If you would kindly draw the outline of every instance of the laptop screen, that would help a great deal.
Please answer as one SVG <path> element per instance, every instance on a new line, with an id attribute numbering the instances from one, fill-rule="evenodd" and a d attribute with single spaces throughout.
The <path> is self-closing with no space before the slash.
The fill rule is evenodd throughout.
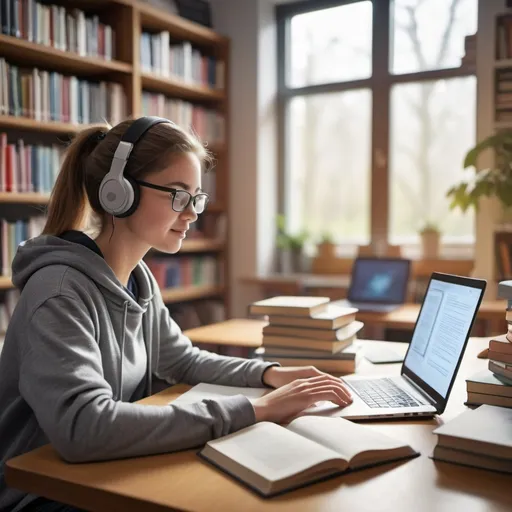
<path id="1" fill-rule="evenodd" d="M 400 304 L 405 302 L 410 269 L 410 260 L 404 259 L 357 258 L 353 268 L 348 299 L 354 302 L 375 302 L 387 304 Z"/>
<path id="2" fill-rule="evenodd" d="M 482 288 L 432 278 L 425 296 L 420 314 L 418 318 L 408 352 L 404 362 L 404 366 L 445 399 L 448 392 L 466 342 L 483 293 Z"/>

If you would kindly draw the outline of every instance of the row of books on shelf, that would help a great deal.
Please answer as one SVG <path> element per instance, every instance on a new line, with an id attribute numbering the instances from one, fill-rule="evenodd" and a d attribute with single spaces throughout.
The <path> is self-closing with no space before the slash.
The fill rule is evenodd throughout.
<path id="1" fill-rule="evenodd" d="M 39 121 L 54 121 L 67 122 L 75 124 L 82 123 L 87 124 L 107 120 L 112 124 L 116 124 L 126 118 L 126 97 L 122 87 L 119 83 L 101 81 L 99 82 L 84 80 L 52 71 L 46 71 L 35 68 L 31 69 L 26 69 L 10 64 L 4 59 L 0 57 L 0 115 L 22 116 Z"/>
<path id="2" fill-rule="evenodd" d="M 141 67 L 144 72 L 152 73 L 166 77 L 175 77 L 188 83 L 192 83 L 220 89 L 224 88 L 224 62 L 211 56 L 204 55 L 197 49 L 193 48 L 191 43 L 186 41 L 171 45 L 171 37 L 168 30 L 153 34 L 143 31 L 140 40 L 140 59 Z"/>
<path id="3" fill-rule="evenodd" d="M 19 219 L 13 222 L 4 219 L 0 219 L 0 266 L 3 276 L 10 276 L 11 272 L 12 262 L 16 253 L 19 244 L 28 239 L 39 235 L 43 230 L 46 219 L 44 216 L 35 216 L 28 219 Z"/>
<path id="4" fill-rule="evenodd" d="M 498 69 L 496 72 L 496 86 L 495 99 L 496 121 L 508 121 L 512 119 L 512 71 L 505 69 Z"/>
<path id="5" fill-rule="evenodd" d="M 215 285 L 222 282 L 221 268 L 217 259 L 213 256 L 205 255 L 199 256 L 151 257 L 146 259 L 146 262 L 161 289 L 182 287 Z"/>
<path id="6" fill-rule="evenodd" d="M 496 31 L 496 59 L 499 60 L 512 58 L 512 16 L 503 16 L 498 18 L 497 22 Z"/>
<path id="7" fill-rule="evenodd" d="M 279 363 L 283 366 L 295 366 L 312 365 L 322 371 L 338 374 L 354 373 L 361 356 L 360 346 L 356 343 L 358 333 L 363 327 L 363 323 L 355 319 L 357 309 L 340 306 L 324 297 L 276 296 L 252 303 L 248 308 L 251 315 L 268 317 L 268 325 L 264 326 L 262 332 L 262 347 L 257 349 L 256 355 L 266 361 Z"/>
<path id="8" fill-rule="evenodd" d="M 57 177 L 65 150 L 64 146 L 54 145 L 50 146 L 25 144 L 24 139 L 18 139 L 16 143 L 8 144 L 7 133 L 0 133 L 0 192 L 26 192 L 50 193 Z"/>
<path id="9" fill-rule="evenodd" d="M 224 116 L 217 111 L 210 109 L 181 100 L 168 97 L 163 94 L 143 91 L 141 99 L 141 110 L 143 115 L 164 117 L 172 120 L 182 127 L 190 127 L 203 140 L 211 144 L 222 144 L 225 139 L 225 123 Z"/>
<path id="10" fill-rule="evenodd" d="M 67 9 L 60 5 L 52 5 L 34 0 L 1 0 L 0 5 L 0 23 L 2 33 L 32 42 L 49 46 L 63 51 L 74 52 L 82 56 L 101 57 L 108 60 L 115 58 L 115 34 L 111 26 L 100 22 L 98 16 L 89 16 L 80 9 Z"/>

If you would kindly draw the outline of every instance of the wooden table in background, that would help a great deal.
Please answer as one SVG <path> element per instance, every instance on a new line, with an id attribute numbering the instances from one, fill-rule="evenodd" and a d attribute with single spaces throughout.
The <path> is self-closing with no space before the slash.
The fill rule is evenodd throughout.
<path id="1" fill-rule="evenodd" d="M 272 294 L 299 295 L 312 293 L 317 296 L 326 296 L 334 300 L 346 298 L 346 293 L 350 283 L 350 275 L 291 274 L 274 274 L 270 276 L 245 278 L 241 280 L 244 284 L 256 285 Z M 396 329 L 413 330 L 421 305 L 422 304 L 409 302 L 391 313 L 362 312 L 358 313 L 358 319 L 366 323 L 371 330 L 371 337 L 375 339 L 384 339 L 384 329 Z M 477 318 L 477 324 L 473 334 L 480 336 L 490 336 L 506 332 L 505 314 L 506 306 L 506 300 L 492 300 L 482 302 Z"/>
<path id="2" fill-rule="evenodd" d="M 365 423 L 368 427 L 405 441 L 422 454 L 419 458 L 407 461 L 388 464 L 347 474 L 270 499 L 263 499 L 235 480 L 198 458 L 195 449 L 177 453 L 107 462 L 69 465 L 63 462 L 52 447 L 48 445 L 7 462 L 6 477 L 8 485 L 91 511 L 156 512 L 179 510 L 194 512 L 239 512 L 353 511 L 436 512 L 503 512 L 512 510 L 511 475 L 433 461 L 430 457 L 436 441 L 433 429 L 465 410 L 465 378 L 487 367 L 487 360 L 477 359 L 476 354 L 487 346 L 489 339 L 475 338 L 470 340 L 445 414 L 432 420 L 409 420 Z M 142 403 L 164 406 L 189 388 L 180 384 L 147 399 Z M 370 375 L 399 373 L 400 365 L 374 365 L 363 359 L 357 373 Z M 389 343 L 391 349 L 405 352 L 405 344 Z"/>
<path id="3" fill-rule="evenodd" d="M 254 319 L 231 319 L 226 321 L 191 329 L 184 331 L 194 344 L 198 343 L 220 347 L 235 347 L 246 348 L 252 351 L 261 346 L 262 340 L 262 328 L 268 323 L 264 320 Z M 386 313 L 360 312 L 357 315 L 357 319 L 362 321 L 369 325 L 375 324 L 384 328 L 407 329 L 413 329 L 420 310 L 420 304 L 407 304 L 392 312 Z M 497 327 L 490 330 L 505 332 L 504 320 L 506 303 L 502 301 L 482 302 L 477 318 L 484 322 L 492 322 L 502 326 L 501 331 Z"/>

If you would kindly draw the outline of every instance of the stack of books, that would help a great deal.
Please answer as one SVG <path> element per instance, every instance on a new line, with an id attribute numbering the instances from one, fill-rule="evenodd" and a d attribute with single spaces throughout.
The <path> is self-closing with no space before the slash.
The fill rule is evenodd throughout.
<path id="1" fill-rule="evenodd" d="M 338 306 L 330 303 L 330 299 L 325 297 L 278 296 L 253 303 L 249 307 L 249 314 L 268 316 L 268 325 L 263 328 L 262 348 L 256 350 L 256 355 L 267 361 L 277 362 L 284 366 L 299 366 L 312 365 L 322 371 L 337 374 L 354 373 L 358 360 L 357 334 L 364 324 L 354 319 L 358 309 Z"/>
<path id="2" fill-rule="evenodd" d="M 488 356 L 489 360 L 488 369 L 473 376 L 466 380 L 468 397 L 467 403 L 473 405 L 486 404 L 507 407 L 512 407 L 512 281 L 501 281 L 498 286 L 498 296 L 508 301 L 505 318 L 507 323 L 507 333 L 493 338 L 489 342 Z"/>
<path id="3" fill-rule="evenodd" d="M 451 421 L 433 431 L 439 437 L 432 456 L 433 459 L 512 474 L 512 428 L 512 409 L 505 408 L 488 405 L 484 405 L 474 410 L 469 409 Z"/>

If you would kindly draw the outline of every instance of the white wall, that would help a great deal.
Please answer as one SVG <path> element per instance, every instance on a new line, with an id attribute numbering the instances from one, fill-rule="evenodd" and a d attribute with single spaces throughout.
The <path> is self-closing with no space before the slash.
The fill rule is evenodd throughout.
<path id="1" fill-rule="evenodd" d="M 268 0 L 211 0 L 214 28 L 231 38 L 230 83 L 230 186 L 229 197 L 230 283 L 231 313 L 235 316 L 246 316 L 246 305 L 257 297 L 257 287 L 242 286 L 239 279 L 267 272 L 272 268 L 277 181 L 276 133 L 275 105 L 277 84 L 276 75 L 276 44 L 273 1 Z"/>

